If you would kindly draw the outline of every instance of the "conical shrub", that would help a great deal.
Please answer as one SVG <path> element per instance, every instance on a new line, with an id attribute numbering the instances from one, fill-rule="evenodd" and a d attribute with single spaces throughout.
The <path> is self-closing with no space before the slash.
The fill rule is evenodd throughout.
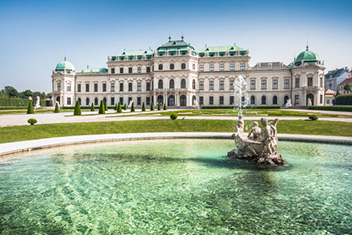
<path id="1" fill-rule="evenodd" d="M 163 109 L 163 110 L 167 110 L 167 107 L 165 102 Z"/>
<path id="2" fill-rule="evenodd" d="M 108 111 L 108 107 L 106 103 L 104 103 L 105 112 L 106 111 Z"/>
<path id="3" fill-rule="evenodd" d="M 95 111 L 95 108 L 93 103 L 92 102 L 90 110 L 93 111 Z"/>
<path id="4" fill-rule="evenodd" d="M 115 110 L 117 111 L 118 109 L 118 105 L 116 103 L 114 109 Z"/>
<path id="5" fill-rule="evenodd" d="M 32 101 L 29 101 L 27 110 L 27 114 L 34 114 L 34 109 L 32 103 Z"/>
<path id="6" fill-rule="evenodd" d="M 161 110 L 161 107 L 159 102 L 158 105 L 158 110 Z"/>
<path id="7" fill-rule="evenodd" d="M 131 107 L 131 112 L 135 112 L 135 108 L 134 103 L 133 101 Z"/>
<path id="8" fill-rule="evenodd" d="M 105 114 L 105 109 L 103 101 L 101 100 L 99 108 L 99 114 Z"/>
<path id="9" fill-rule="evenodd" d="M 151 104 L 150 111 L 154 111 L 154 106 L 152 101 Z"/>
<path id="10" fill-rule="evenodd" d="M 58 103 L 56 103 L 54 113 L 60 113 L 60 111 Z"/>
<path id="11" fill-rule="evenodd" d="M 117 108 L 117 113 L 122 113 L 122 108 L 120 103 L 119 101 Z"/>
<path id="12" fill-rule="evenodd" d="M 76 102 L 74 111 L 74 115 L 81 115 L 81 110 L 80 105 L 78 99 Z"/>
<path id="13" fill-rule="evenodd" d="M 127 106 L 128 105 L 124 104 L 124 110 L 127 110 Z"/>
<path id="14" fill-rule="evenodd" d="M 146 111 L 145 104 L 143 101 L 142 107 L 142 111 Z"/>

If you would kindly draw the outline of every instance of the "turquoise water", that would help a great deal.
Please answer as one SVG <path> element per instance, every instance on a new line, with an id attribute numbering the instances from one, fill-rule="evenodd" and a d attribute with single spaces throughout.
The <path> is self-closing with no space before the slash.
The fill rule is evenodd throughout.
<path id="1" fill-rule="evenodd" d="M 59 148 L 0 158 L 0 234 L 128 234 L 132 233 L 139 234 L 159 233 L 172 234 L 235 234 L 261 233 L 276 234 L 329 234 L 347 234 L 352 232 L 352 147 L 335 145 L 288 142 L 279 142 L 279 151 L 292 166 L 273 169 L 256 167 L 243 161 L 227 161 L 224 156 L 235 146 L 231 140 L 183 140 L 171 140 L 120 142 Z"/>

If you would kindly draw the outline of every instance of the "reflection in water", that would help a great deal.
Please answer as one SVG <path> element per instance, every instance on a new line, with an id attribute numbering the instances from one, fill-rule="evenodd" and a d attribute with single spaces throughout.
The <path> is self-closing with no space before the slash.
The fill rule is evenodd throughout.
<path id="1" fill-rule="evenodd" d="M 345 146 L 280 142 L 279 150 L 292 166 L 275 168 L 259 168 L 253 164 L 242 161 L 229 161 L 225 159 L 226 153 L 233 148 L 233 142 L 229 140 L 164 140 L 160 141 L 143 141 L 67 147 L 4 158 L 0 160 L 0 234 L 57 233 L 92 233 L 96 234 L 127 233 L 218 233 L 231 234 L 235 232 L 252 233 L 349 233 L 351 226 L 352 197 L 351 146 Z"/>

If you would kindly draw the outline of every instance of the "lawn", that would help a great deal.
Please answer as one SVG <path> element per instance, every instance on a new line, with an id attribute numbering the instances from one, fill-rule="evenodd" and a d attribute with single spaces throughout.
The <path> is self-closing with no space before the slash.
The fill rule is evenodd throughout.
<path id="1" fill-rule="evenodd" d="M 155 132 L 234 132 L 235 128 L 236 122 L 232 120 L 173 120 L 161 120 L 122 121 L 114 122 L 79 123 L 50 124 L 4 127 L 0 128 L 0 143 L 46 138 L 68 136 L 82 135 L 99 134 L 128 133 Z M 285 120 L 281 120 L 278 124 L 278 133 L 299 134 L 338 136 L 352 136 L 352 123 L 341 122 L 323 121 Z M 253 121 L 249 120 L 245 122 L 245 131 L 248 131 Z"/>

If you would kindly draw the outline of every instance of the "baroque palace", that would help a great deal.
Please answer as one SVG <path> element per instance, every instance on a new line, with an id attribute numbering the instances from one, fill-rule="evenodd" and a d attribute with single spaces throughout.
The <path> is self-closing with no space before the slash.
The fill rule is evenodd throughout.
<path id="1" fill-rule="evenodd" d="M 62 106 L 74 106 L 77 99 L 82 106 L 99 105 L 101 100 L 109 106 L 113 106 L 119 101 L 122 105 L 134 102 L 137 107 L 141 106 L 143 102 L 147 105 L 159 103 L 174 107 L 185 106 L 231 106 L 234 102 L 234 82 L 237 76 L 242 75 L 247 83 L 248 104 L 255 106 L 284 106 L 290 99 L 293 106 L 324 105 L 324 67 L 316 53 L 309 51 L 308 47 L 295 58 L 293 62 L 288 65 L 278 62 L 259 62 L 254 67 L 249 67 L 250 56 L 248 51 L 234 45 L 230 46 L 206 47 L 197 51 L 189 44 L 185 42 L 183 37 L 179 40 L 172 40 L 169 36 L 169 41 L 159 47 L 155 51 L 151 50 L 125 51 L 113 56 L 108 56 L 107 68 L 87 68 L 78 73 L 73 65 L 65 59 L 58 64 L 52 74 L 53 103 L 57 102 Z"/>

